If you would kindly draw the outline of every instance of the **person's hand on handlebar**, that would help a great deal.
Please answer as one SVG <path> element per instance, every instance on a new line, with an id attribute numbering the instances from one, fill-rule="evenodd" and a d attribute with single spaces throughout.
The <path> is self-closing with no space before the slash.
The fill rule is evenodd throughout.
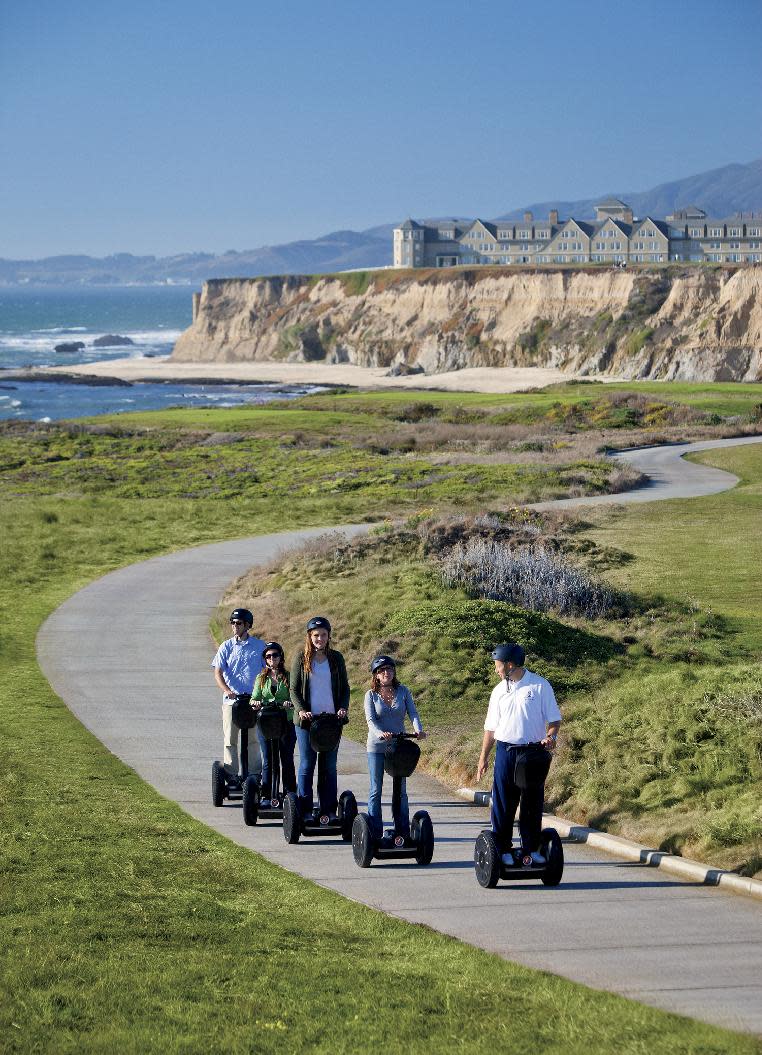
<path id="1" fill-rule="evenodd" d="M 395 734 L 389 731 L 383 731 L 380 735 L 383 740 L 389 740 L 393 739 Z"/>
<path id="2" fill-rule="evenodd" d="M 336 713 L 338 718 L 342 719 L 347 717 L 347 709 L 345 708 L 339 708 Z"/>
<path id="3" fill-rule="evenodd" d="M 312 712 L 310 711 L 300 710 L 298 713 L 299 719 L 302 721 L 308 721 L 312 719 Z"/>
<path id="4" fill-rule="evenodd" d="M 418 739 L 420 740 L 425 739 L 427 735 L 425 731 L 421 730 L 416 734 Z"/>

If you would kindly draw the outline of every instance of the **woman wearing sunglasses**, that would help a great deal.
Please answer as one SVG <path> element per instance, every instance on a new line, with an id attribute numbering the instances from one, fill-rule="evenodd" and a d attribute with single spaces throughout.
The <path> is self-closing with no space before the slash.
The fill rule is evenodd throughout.
<path id="1" fill-rule="evenodd" d="M 371 686 L 364 699 L 365 715 L 369 729 L 367 744 L 369 780 L 368 814 L 374 835 L 380 839 L 383 833 L 381 801 L 384 773 L 384 759 L 393 739 L 405 731 L 405 717 L 409 718 L 418 739 L 425 739 L 425 734 L 409 688 L 398 681 L 395 660 L 387 655 L 376 656 L 371 665 Z M 399 799 L 393 798 L 393 817 L 395 834 L 407 837 L 410 833 L 410 824 L 406 782 L 402 778 Z"/>
<path id="2" fill-rule="evenodd" d="M 296 743 L 296 735 L 293 722 L 293 708 L 290 701 L 289 674 L 285 666 L 285 659 L 282 647 L 278 642 L 272 641 L 265 644 L 263 652 L 264 668 L 255 680 L 251 702 L 264 706 L 280 706 L 286 710 L 288 720 L 286 730 L 278 740 L 265 739 L 257 723 L 257 733 L 263 760 L 261 785 L 264 793 L 270 786 L 274 753 L 277 749 L 280 762 L 281 778 L 284 792 L 296 792 L 296 781 L 294 761 L 294 751 Z M 260 803 L 261 808 L 270 807 L 269 799 L 263 798 Z"/>

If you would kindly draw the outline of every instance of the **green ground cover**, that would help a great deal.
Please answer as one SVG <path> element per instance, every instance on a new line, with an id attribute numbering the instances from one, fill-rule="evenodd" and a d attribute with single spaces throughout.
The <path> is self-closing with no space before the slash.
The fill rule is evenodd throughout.
<path id="1" fill-rule="evenodd" d="M 419 927 L 403 924 L 307 884 L 205 829 L 145 785 L 80 726 L 52 692 L 35 664 L 34 637 L 45 616 L 80 586 L 111 569 L 168 550 L 285 526 L 283 508 L 269 500 L 256 447 L 232 489 L 222 485 L 221 474 L 241 468 L 232 443 L 218 462 L 197 437 L 135 433 L 150 419 L 124 417 L 109 434 L 13 426 L 0 433 L 0 610 L 0 714 L 0 814 L 3 848 L 0 979 L 0 1032 L 4 1052 L 368 1051 L 514 1050 L 539 1044 L 549 1052 L 760 1052 L 760 1043 L 517 967 Z M 303 483 L 286 508 L 289 526 L 377 518 L 380 510 L 374 485 L 338 494 Z M 569 631 L 582 636 L 603 666 L 621 660 L 613 636 L 579 626 Z M 551 664 L 559 657 L 548 638 L 549 624 L 515 612 L 521 631 L 533 629 Z M 197 417 L 169 415 L 179 432 L 201 429 Z M 202 426 L 210 432 L 231 428 L 222 411 Z M 275 454 L 289 472 L 305 452 Z M 335 1010 L 328 1016 L 316 991 L 330 994 Z M 479 505 L 483 496 L 471 489 L 464 504 Z M 433 499 L 424 486 L 415 496 L 420 504 Z M 368 463 L 363 449 L 355 467 Z M 314 985 L 297 986 L 305 974 Z"/>

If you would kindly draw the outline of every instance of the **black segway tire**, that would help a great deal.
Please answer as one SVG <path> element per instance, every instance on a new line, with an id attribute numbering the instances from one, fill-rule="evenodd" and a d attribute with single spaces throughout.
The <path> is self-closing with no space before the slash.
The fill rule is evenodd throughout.
<path id="1" fill-rule="evenodd" d="M 212 802 L 214 807 L 221 807 L 226 797 L 226 782 L 223 764 L 218 761 L 214 761 L 212 768 Z"/>
<path id="2" fill-rule="evenodd" d="M 411 837 L 416 845 L 416 860 L 418 864 L 424 866 L 429 864 L 432 860 L 434 848 L 434 835 L 433 826 L 429 814 L 425 811 L 418 811 L 414 814 L 411 824 Z"/>
<path id="3" fill-rule="evenodd" d="M 375 848 L 375 844 L 368 816 L 364 813 L 360 813 L 355 817 L 352 828 L 352 847 L 355 863 L 362 868 L 368 868 L 373 860 Z"/>
<path id="4" fill-rule="evenodd" d="M 260 797 L 260 788 L 257 779 L 252 776 L 248 776 L 244 782 L 242 802 L 244 823 L 249 826 L 257 825 Z"/>
<path id="5" fill-rule="evenodd" d="M 339 799 L 338 810 L 338 816 L 342 823 L 342 841 L 349 843 L 354 843 L 353 832 L 354 821 L 358 815 L 357 803 L 353 793 L 347 790 L 342 793 Z"/>
<path id="6" fill-rule="evenodd" d="M 283 804 L 283 827 L 284 837 L 287 843 L 292 844 L 298 843 L 301 833 L 301 823 L 299 810 L 298 797 L 295 793 L 291 792 L 285 796 Z"/>
<path id="7" fill-rule="evenodd" d="M 478 836 L 475 844 L 474 857 L 474 864 L 477 881 L 483 888 L 495 888 L 500 877 L 501 856 L 493 833 L 489 831 L 483 831 Z"/>
<path id="8" fill-rule="evenodd" d="M 563 845 L 560 837 L 555 829 L 549 828 L 543 830 L 541 834 L 541 851 L 546 858 L 547 865 L 541 877 L 542 883 L 547 886 L 555 886 L 559 884 L 563 875 L 564 863 Z"/>

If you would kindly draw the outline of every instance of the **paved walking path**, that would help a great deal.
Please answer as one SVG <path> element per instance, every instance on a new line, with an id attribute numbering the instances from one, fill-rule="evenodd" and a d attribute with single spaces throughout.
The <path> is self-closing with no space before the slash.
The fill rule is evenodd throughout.
<path id="1" fill-rule="evenodd" d="M 762 912 L 757 901 L 665 877 L 656 870 L 621 861 L 573 842 L 565 845 L 567 863 L 562 886 L 549 890 L 536 883 L 503 883 L 490 892 L 477 885 L 472 864 L 473 840 L 489 819 L 486 811 L 457 800 L 434 780 L 416 774 L 409 783 L 411 808 L 428 808 L 437 834 L 434 862 L 426 869 L 404 861 L 357 869 L 349 846 L 335 840 L 310 839 L 290 847 L 273 821 L 246 828 L 238 805 L 214 809 L 210 800 L 210 763 L 221 751 L 221 713 L 209 663 L 214 650 L 208 628 L 209 616 L 229 582 L 255 563 L 270 560 L 280 549 L 321 533 L 314 529 L 210 545 L 157 558 L 108 574 L 71 597 L 45 622 L 38 636 L 38 654 L 43 673 L 74 713 L 111 750 L 161 792 L 199 820 L 292 871 L 354 899 L 410 921 L 422 923 L 513 960 L 664 1008 L 737 1029 L 762 1033 Z M 345 740 L 339 754 L 340 789 L 351 787 L 363 803 L 368 785 L 364 748 Z M 98 639 L 97 656 L 80 648 L 86 639 Z M 118 613 L 118 634 L 104 638 L 103 629 L 114 625 L 114 612 Z M 359 526 L 343 529 L 350 533 L 366 530 Z"/>

